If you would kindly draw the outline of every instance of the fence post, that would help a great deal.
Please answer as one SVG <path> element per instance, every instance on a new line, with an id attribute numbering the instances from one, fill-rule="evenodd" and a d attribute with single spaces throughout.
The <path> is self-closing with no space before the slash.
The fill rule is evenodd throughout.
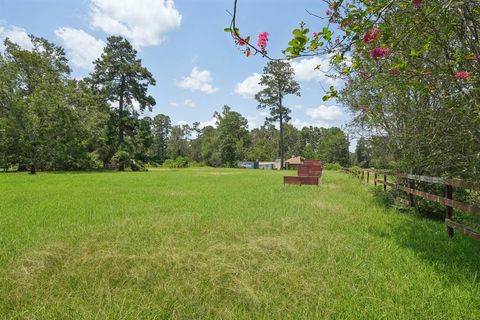
<path id="1" fill-rule="evenodd" d="M 445 185 L 445 197 L 451 200 L 453 199 L 453 187 L 450 185 Z M 453 212 L 453 208 L 447 205 L 445 211 L 445 219 L 449 219 L 451 220 Z M 447 226 L 447 233 L 449 237 L 453 237 L 454 233 L 454 229 L 451 227 Z"/>
<path id="2" fill-rule="evenodd" d="M 364 179 L 364 173 L 365 173 L 362 169 L 361 176 L 361 180 L 363 183 Z"/>
<path id="3" fill-rule="evenodd" d="M 410 193 L 409 194 L 409 206 L 411 207 L 415 207 L 414 195 Z M 411 189 L 415 189 L 415 181 L 411 179 L 407 179 L 409 188 Z"/>
<path id="4" fill-rule="evenodd" d="M 370 172 L 371 171 L 367 171 L 367 184 L 369 184 Z"/>
<path id="5" fill-rule="evenodd" d="M 374 174 L 374 184 L 375 188 L 377 185 L 377 181 L 378 175 L 376 171 Z"/>
<path id="6" fill-rule="evenodd" d="M 384 174 L 383 181 L 383 185 L 384 191 L 387 191 L 387 176 L 388 175 Z"/>

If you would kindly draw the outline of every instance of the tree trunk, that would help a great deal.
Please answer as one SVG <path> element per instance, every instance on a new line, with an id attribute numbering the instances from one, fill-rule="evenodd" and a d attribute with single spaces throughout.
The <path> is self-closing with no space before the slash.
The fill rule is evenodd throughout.
<path id="1" fill-rule="evenodd" d="M 283 98 L 281 93 L 279 89 L 279 106 L 280 110 L 279 114 L 280 128 L 280 163 L 280 169 L 283 170 L 284 168 L 284 141 L 283 122 L 283 104 L 282 102 Z"/>
<path id="2" fill-rule="evenodd" d="M 283 122 L 283 115 L 280 115 L 280 141 L 279 145 L 280 149 L 280 169 L 283 170 L 284 168 L 284 141 Z"/>
<path id="3" fill-rule="evenodd" d="M 32 163 L 30 167 L 30 174 L 36 174 L 36 167 L 34 163 Z"/>
<path id="4" fill-rule="evenodd" d="M 124 140 L 124 122 L 123 118 L 124 112 L 124 94 L 125 80 L 122 76 L 121 89 L 119 100 L 119 122 L 118 126 L 119 132 L 119 138 L 118 145 L 120 146 L 123 144 Z"/>

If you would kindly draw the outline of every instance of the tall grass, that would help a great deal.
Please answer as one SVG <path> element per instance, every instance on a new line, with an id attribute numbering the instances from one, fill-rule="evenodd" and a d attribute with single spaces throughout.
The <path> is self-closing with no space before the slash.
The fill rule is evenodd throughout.
<path id="1" fill-rule="evenodd" d="M 234 319 L 276 318 L 409 319 L 480 318 L 480 244 L 460 235 L 448 240 L 441 222 L 423 219 L 387 208 L 377 200 L 367 186 L 359 184 L 352 176 L 326 170 L 320 187 L 282 186 L 282 173 L 270 171 L 196 168 L 135 173 L 75 173 L 27 175 L 21 174 L 0 174 L 0 315 L 6 319 L 190 319 L 211 318 Z"/>

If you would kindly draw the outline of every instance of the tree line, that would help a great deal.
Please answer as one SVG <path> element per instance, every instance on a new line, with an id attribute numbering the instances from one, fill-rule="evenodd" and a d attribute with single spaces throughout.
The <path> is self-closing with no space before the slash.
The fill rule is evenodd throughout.
<path id="1" fill-rule="evenodd" d="M 188 125 L 173 125 L 169 115 L 159 114 L 153 117 L 141 117 L 144 110 L 151 110 L 156 103 L 154 98 L 148 94 L 148 87 L 155 85 L 154 77 L 137 56 L 137 52 L 125 38 L 115 36 L 109 37 L 101 57 L 94 61 L 94 71 L 82 79 L 73 79 L 64 49 L 40 37 L 30 36 L 33 47 L 29 51 L 6 39 L 4 51 L 0 55 L 0 166 L 5 169 L 27 170 L 34 174 L 37 170 L 81 170 L 105 168 L 114 160 L 120 170 L 131 168 L 136 171 L 149 164 L 159 165 L 169 161 L 215 166 L 234 166 L 238 160 L 273 160 L 280 157 L 300 155 L 309 158 L 320 158 L 327 162 L 337 162 L 345 166 L 349 163 L 348 140 L 346 134 L 338 128 L 305 127 L 300 130 L 288 123 L 290 110 L 280 103 L 285 94 L 298 94 L 299 85 L 292 81 L 293 72 L 287 63 L 268 64 L 266 68 L 270 76 L 264 75 L 261 82 L 268 88 L 258 94 L 259 108 L 269 108 L 271 115 L 262 127 L 249 130 L 247 119 L 227 105 L 214 114 L 216 126 L 201 127 L 199 122 Z M 276 69 L 288 74 L 283 82 L 271 76 Z M 273 124 L 280 119 L 279 129 Z"/>

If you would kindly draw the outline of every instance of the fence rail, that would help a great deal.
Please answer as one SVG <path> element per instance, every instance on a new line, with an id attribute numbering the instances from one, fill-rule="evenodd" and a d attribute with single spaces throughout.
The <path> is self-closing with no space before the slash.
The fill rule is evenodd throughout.
<path id="1" fill-rule="evenodd" d="M 341 168 L 345 172 L 353 174 L 362 182 L 370 183 L 370 176 L 374 175 L 372 180 L 375 186 L 382 185 L 385 192 L 388 187 L 402 191 L 406 193 L 408 197 L 408 206 L 415 207 L 415 196 L 420 197 L 426 200 L 438 203 L 445 206 L 445 224 L 447 228 L 447 233 L 449 237 L 453 237 L 454 233 L 454 229 L 476 240 L 480 240 L 480 232 L 452 220 L 453 213 L 453 209 L 457 209 L 472 214 L 480 214 L 480 208 L 473 205 L 454 200 L 453 197 L 453 187 L 480 191 L 480 182 L 468 181 L 457 179 L 449 179 L 441 177 L 433 177 L 409 174 L 398 174 L 388 171 L 378 171 L 365 169 L 353 171 L 348 168 Z M 416 182 L 423 182 L 433 184 L 444 185 L 444 195 L 440 196 L 416 189 Z M 393 177 L 397 180 L 394 182 L 389 181 L 388 177 Z"/>

